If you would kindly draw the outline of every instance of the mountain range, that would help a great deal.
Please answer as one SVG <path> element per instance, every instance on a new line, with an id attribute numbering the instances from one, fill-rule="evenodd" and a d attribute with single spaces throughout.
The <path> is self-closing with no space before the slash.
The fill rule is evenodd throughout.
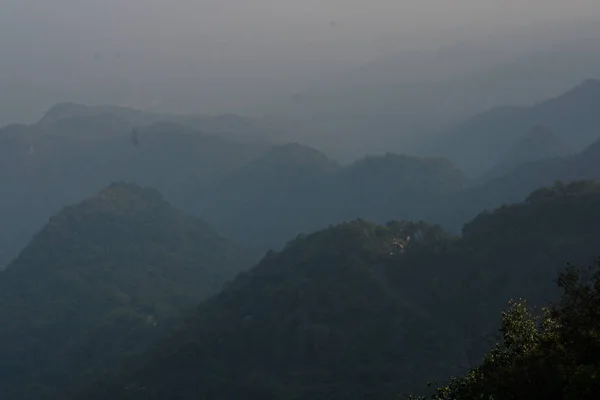
<path id="1" fill-rule="evenodd" d="M 448 161 L 443 159 L 421 159 L 404 155 L 388 154 L 383 156 L 369 157 L 347 166 L 340 165 L 314 149 L 297 144 L 275 146 L 263 155 L 213 185 L 201 188 L 203 193 L 193 197 L 200 199 L 196 212 L 238 239 L 267 250 L 271 247 L 283 245 L 285 238 L 294 237 L 299 233 L 312 231 L 358 217 L 384 222 L 390 219 L 418 219 L 424 217 L 440 196 L 448 196 L 468 186 L 468 179 Z"/>
<path id="2" fill-rule="evenodd" d="M 573 149 L 556 136 L 552 131 L 541 125 L 535 127 L 518 142 L 499 163 L 494 166 L 481 180 L 486 181 L 503 176 L 509 173 L 514 169 L 524 164 L 546 159 L 565 157 L 573 153 Z"/>
<path id="3" fill-rule="evenodd" d="M 91 107 L 69 104 L 56 105 L 39 123 L 30 126 L 12 125 L 0 130 L 0 183 L 7 191 L 0 201 L 0 215 L 6 223 L 0 231 L 0 265 L 7 265 L 48 218 L 63 207 L 95 192 L 112 181 L 124 180 L 157 188 L 173 204 L 212 223 L 241 242 L 265 250 L 283 245 L 288 238 L 358 217 L 382 223 L 391 219 L 426 219 L 458 232 L 462 224 L 484 209 L 492 209 L 506 202 L 520 201 L 531 191 L 559 180 L 597 179 L 593 145 L 585 150 L 585 143 L 597 140 L 595 108 L 600 96 L 600 83 L 589 80 L 565 94 L 534 106 L 499 109 L 475 117 L 435 140 L 431 153 L 441 153 L 448 157 L 417 157 L 391 153 L 364 157 L 350 164 L 341 164 L 314 148 L 298 143 L 286 144 L 266 143 L 260 134 L 247 133 L 255 128 L 237 127 L 245 121 L 232 118 L 227 126 L 240 128 L 232 134 L 221 132 L 206 133 L 195 128 L 188 117 L 153 114 L 115 107 Z M 477 166 L 462 173 L 460 166 Z"/>
<path id="4" fill-rule="evenodd" d="M 405 152 L 411 154 L 423 151 L 423 143 L 437 142 L 438 134 L 477 114 L 508 105 L 526 107 L 567 90 L 582 77 L 596 77 L 600 66 L 599 47 L 600 31 L 598 21 L 593 19 L 568 26 L 551 23 L 524 32 L 519 29 L 498 40 L 485 36 L 446 46 L 438 43 L 428 48 L 417 50 L 408 49 L 384 55 L 364 65 L 315 82 L 274 105 L 273 120 L 286 128 L 288 140 L 298 141 L 317 148 L 343 162 L 352 162 L 368 154 L 388 152 Z M 538 120 L 519 129 L 518 135 L 523 135 L 535 125 L 548 123 Z M 560 135 L 564 134 L 562 127 L 548 126 Z M 480 175 L 488 171 L 474 171 Z"/>
<path id="5" fill-rule="evenodd" d="M 597 111 L 600 100 L 600 80 L 589 79 L 569 91 L 557 97 L 526 107 L 507 107 L 497 108 L 478 115 L 441 134 L 431 146 L 435 148 L 434 153 L 451 159 L 470 176 L 479 177 L 491 170 L 497 163 L 503 161 L 498 158 L 504 156 L 535 126 L 542 125 L 554 133 L 558 139 L 577 151 L 581 151 L 599 138 L 600 120 Z"/>
<path id="6" fill-rule="evenodd" d="M 5 190 L 0 202 L 0 217 L 5 223 L 0 230 L 0 265 L 6 265 L 50 216 L 66 206 L 94 193 L 111 182 L 124 180 L 158 188 L 174 204 L 185 208 L 189 191 L 196 185 L 213 180 L 243 165 L 264 152 L 271 146 L 263 142 L 246 139 L 239 141 L 216 134 L 204 133 L 174 122 L 154 122 L 149 115 L 146 121 L 151 125 L 143 126 L 134 125 L 143 121 L 146 114 L 119 108 L 88 108 L 83 106 L 59 105 L 51 110 L 39 123 L 30 126 L 13 125 L 0 129 L 0 184 Z"/>
<path id="7" fill-rule="evenodd" d="M 508 206 L 480 216 L 464 226 L 462 237 L 455 237 L 434 226 L 423 223 L 395 222 L 382 226 L 359 220 L 296 238 L 280 252 L 270 252 L 256 267 L 240 275 L 221 293 L 200 305 L 184 324 L 142 356 L 131 361 L 76 398 L 95 399 L 194 399 L 201 393 L 204 398 L 285 399 L 375 398 L 391 399 L 410 392 L 427 390 L 425 383 L 456 372 L 462 364 L 477 360 L 488 346 L 482 336 L 494 330 L 496 316 L 510 298 L 525 296 L 539 306 L 558 296 L 553 278 L 566 262 L 588 262 L 595 257 L 600 236 L 600 186 L 592 182 L 580 182 L 564 186 L 557 186 L 541 197 L 535 193 L 527 202 Z"/>

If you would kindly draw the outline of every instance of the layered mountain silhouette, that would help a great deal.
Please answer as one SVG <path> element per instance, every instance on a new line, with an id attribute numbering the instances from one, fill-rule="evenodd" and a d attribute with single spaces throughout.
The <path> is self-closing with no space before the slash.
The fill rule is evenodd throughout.
<path id="1" fill-rule="evenodd" d="M 517 143 L 504 159 L 497 164 L 485 175 L 483 179 L 487 180 L 503 176 L 520 166 L 527 163 L 550 158 L 564 157 L 574 152 L 573 150 L 550 130 L 541 125 L 535 127 Z"/>
<path id="2" fill-rule="evenodd" d="M 156 190 L 123 183 L 111 185 L 85 201 L 64 209 L 50 220 L 0 276 L 0 354 L 0 395 L 8 399 L 32 399 L 53 396 L 57 389 L 74 387 L 89 378 L 88 373 L 100 373 L 123 356 L 139 353 L 160 336 L 165 326 L 182 312 L 221 289 L 225 283 L 253 263 L 253 254 L 218 234 L 212 227 L 171 207 Z"/>
<path id="3" fill-rule="evenodd" d="M 132 126 L 142 127 L 161 122 L 170 122 L 185 126 L 190 129 L 220 136 L 225 138 L 249 141 L 265 141 L 277 136 L 259 120 L 232 114 L 228 114 L 216 116 L 186 115 L 147 112 L 131 108 L 106 105 L 102 106 L 89 106 L 73 103 L 61 103 L 52 107 L 41 119 L 38 124 L 44 126 L 50 125 L 62 120 L 97 118 L 101 119 L 111 116 L 126 122 Z"/>
<path id="4" fill-rule="evenodd" d="M 303 232 L 308 232 L 358 217 L 384 222 L 391 219 L 421 218 L 426 214 L 438 197 L 459 191 L 468 184 L 468 179 L 448 161 L 443 159 L 425 159 L 393 154 L 369 157 L 347 166 L 341 166 L 314 149 L 296 144 L 275 147 L 249 164 L 237 170 L 213 186 L 203 189 L 204 195 L 195 196 L 205 200 L 199 203 L 198 213 L 206 212 L 206 218 L 241 240 L 250 240 L 255 246 L 268 247 L 284 244 L 283 240 Z"/>
<path id="5" fill-rule="evenodd" d="M 600 236 L 600 186 L 592 182 L 579 182 L 568 185 L 558 185 L 541 195 L 536 191 L 526 202 L 481 215 L 465 226 L 463 237 L 453 237 L 438 227 L 420 223 L 398 222 L 381 226 L 360 220 L 343 224 L 294 240 L 281 252 L 268 254 L 255 268 L 241 275 L 219 295 L 203 303 L 181 328 L 144 355 L 78 397 L 82 399 L 242 398 L 246 399 L 335 398 L 362 399 L 366 398 L 393 399 L 403 393 L 426 390 L 424 383 L 443 374 L 450 375 L 470 359 L 474 362 L 489 344 L 482 337 L 495 329 L 497 315 L 509 299 L 527 296 L 533 304 L 543 304 L 557 295 L 554 280 L 557 271 L 568 262 L 585 262 L 595 257 Z"/>
<path id="6" fill-rule="evenodd" d="M 456 231 L 468 220 L 484 209 L 519 200 L 538 187 L 551 184 L 556 180 L 594 179 L 594 158 L 581 155 L 578 144 L 596 136 L 594 106 L 600 85 L 595 81 L 587 81 L 567 94 L 531 107 L 497 109 L 474 118 L 438 141 L 444 152 L 458 160 L 455 164 L 443 158 L 422 158 L 393 154 L 366 157 L 349 165 L 340 165 L 317 150 L 300 144 L 276 145 L 263 142 L 233 139 L 231 135 L 211 134 L 200 131 L 182 117 L 156 115 L 115 107 L 88 107 L 69 104 L 58 105 L 39 123 L 32 126 L 14 125 L 0 130 L 0 182 L 7 190 L 0 202 L 0 215 L 6 223 L 0 231 L 0 266 L 8 264 L 47 218 L 65 206 L 93 193 L 112 181 L 124 180 L 158 188 L 171 203 L 211 222 L 240 241 L 265 250 L 283 245 L 289 237 L 358 217 L 381 222 L 393 219 L 427 219 Z M 474 184 L 457 167 L 476 159 L 487 166 L 475 175 L 489 174 Z M 244 121 L 225 118 L 233 127 Z M 580 155 L 586 159 L 578 168 Z M 573 151 L 575 156 L 562 157 Z"/>
<path id="7" fill-rule="evenodd" d="M 501 205 L 518 201 L 524 198 L 531 192 L 537 188 L 551 186 L 557 181 L 569 182 L 576 180 L 585 180 L 600 181 L 600 139 L 583 151 L 570 156 L 549 158 L 523 164 L 514 168 L 507 174 L 479 185 L 470 187 L 459 193 L 446 197 L 443 201 L 454 213 L 449 213 L 443 210 L 432 210 L 429 218 L 441 223 L 445 226 L 456 230 L 466 221 L 486 209 L 493 209 Z"/>
<path id="8" fill-rule="evenodd" d="M 576 151 L 581 151 L 597 139 L 600 128 L 600 118 L 597 112 L 600 101 L 600 80 L 589 79 L 583 82 L 571 90 L 555 98 L 544 101 L 529 107 L 509 107 L 497 108 L 485 113 L 478 115 L 443 134 L 433 147 L 437 147 L 436 153 L 446 156 L 455 161 L 459 167 L 472 176 L 481 176 L 492 168 L 519 142 L 520 138 L 534 126 L 543 125 L 553 132 L 558 138 Z"/>
<path id="9" fill-rule="evenodd" d="M 40 123 L 29 126 L 13 125 L 0 130 L 0 184 L 4 189 L 0 204 L 0 217 L 4 222 L 0 232 L 0 265 L 6 265 L 27 242 L 36 230 L 40 229 L 45 220 L 65 206 L 91 195 L 111 182 L 123 180 L 158 188 L 175 205 L 187 208 L 190 190 L 200 184 L 214 181 L 261 155 L 270 145 L 260 142 L 239 141 L 214 134 L 210 134 L 173 122 L 155 122 L 146 126 L 137 126 L 141 118 L 134 118 L 122 109 L 104 108 L 98 109 L 72 105 L 62 105 L 52 109 Z"/>

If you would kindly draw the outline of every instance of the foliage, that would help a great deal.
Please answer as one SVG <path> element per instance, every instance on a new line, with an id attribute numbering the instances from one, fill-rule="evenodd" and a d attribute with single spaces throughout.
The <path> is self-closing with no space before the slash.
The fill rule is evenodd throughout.
<path id="1" fill-rule="evenodd" d="M 441 400 L 491 399 L 498 400 L 539 399 L 574 400 L 596 399 L 600 391 L 600 306 L 600 260 L 596 268 L 589 270 L 570 268 L 559 275 L 558 283 L 563 292 L 560 302 L 545 308 L 540 316 L 533 314 L 524 301 L 513 302 L 507 311 L 502 314 L 502 340 L 487 353 L 481 365 L 468 371 L 463 377 L 451 380 L 449 384 L 438 388 L 432 399 Z"/>

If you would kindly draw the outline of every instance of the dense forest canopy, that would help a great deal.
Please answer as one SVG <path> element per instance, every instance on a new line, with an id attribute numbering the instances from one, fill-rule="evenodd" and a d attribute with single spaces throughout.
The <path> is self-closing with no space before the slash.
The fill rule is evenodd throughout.
<path id="1" fill-rule="evenodd" d="M 425 393 L 427 381 L 438 381 L 461 374 L 461 367 L 478 363 L 489 349 L 489 337 L 498 327 L 497 317 L 511 298 L 528 298 L 532 305 L 542 306 L 559 296 L 553 277 L 571 260 L 583 263 L 596 259 L 600 237 L 600 189 L 591 183 L 580 182 L 569 185 L 568 193 L 539 202 L 525 202 L 482 214 L 465 227 L 463 236 L 458 237 L 445 232 L 441 227 L 421 222 L 393 222 L 382 226 L 359 219 L 295 238 L 281 252 L 269 252 L 256 267 L 238 276 L 224 291 L 199 306 L 185 323 L 149 352 L 108 375 L 94 389 L 74 398 L 155 399 L 165 398 L 194 399 L 200 392 L 208 398 L 356 398 L 397 398 L 398 394 Z"/>

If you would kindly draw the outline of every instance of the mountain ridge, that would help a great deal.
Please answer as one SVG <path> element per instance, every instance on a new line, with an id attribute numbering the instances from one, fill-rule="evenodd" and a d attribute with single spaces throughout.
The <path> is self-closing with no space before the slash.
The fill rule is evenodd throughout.
<path id="1" fill-rule="evenodd" d="M 77 386 L 89 378 L 89 374 L 102 371 L 123 356 L 139 353 L 161 336 L 175 318 L 201 300 L 218 292 L 227 281 L 252 264 L 255 254 L 222 237 L 203 221 L 187 216 L 170 206 L 156 190 L 123 183 L 115 183 L 101 191 L 98 195 L 66 208 L 53 217 L 0 275 L 0 315 L 4 321 L 0 329 L 0 350 L 3 355 L 0 365 L 0 394 L 12 399 L 42 398 L 44 393 L 54 394 L 62 386 Z"/>

